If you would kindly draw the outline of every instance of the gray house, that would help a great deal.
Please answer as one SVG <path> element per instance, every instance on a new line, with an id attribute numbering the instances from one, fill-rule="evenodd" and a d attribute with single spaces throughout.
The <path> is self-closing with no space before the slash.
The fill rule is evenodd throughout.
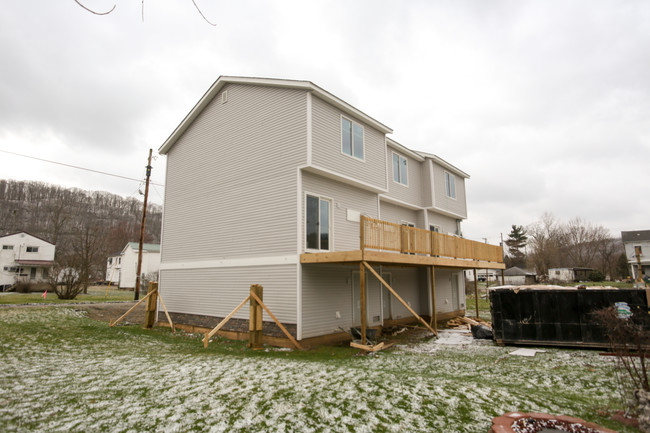
<path id="1" fill-rule="evenodd" d="M 387 137 L 393 130 L 363 112 L 308 81 L 222 76 L 216 81 L 158 150 L 167 157 L 165 200 L 159 289 L 176 323 L 212 328 L 247 296 L 251 283 L 264 286 L 264 302 L 298 340 L 345 335 L 341 330 L 360 325 L 378 327 L 415 319 L 409 309 L 431 320 L 465 312 L 463 269 L 503 269 L 501 248 L 460 238 L 462 220 L 467 217 L 465 190 L 466 173 L 435 155 L 414 151 Z M 231 330 L 247 331 L 248 308 L 236 314 Z M 389 292 L 373 271 L 398 293 L 403 303 Z"/>

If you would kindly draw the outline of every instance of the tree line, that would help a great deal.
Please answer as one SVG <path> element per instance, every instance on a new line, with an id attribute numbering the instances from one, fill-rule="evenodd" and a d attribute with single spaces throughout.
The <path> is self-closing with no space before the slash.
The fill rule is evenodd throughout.
<path id="1" fill-rule="evenodd" d="M 106 267 L 106 260 L 108 256 L 121 251 L 127 242 L 139 241 L 143 203 L 135 198 L 126 198 L 106 192 L 88 191 L 76 188 L 67 188 L 42 182 L 28 181 L 0 180 L 0 234 L 4 235 L 24 231 L 41 238 L 56 245 L 56 265 L 77 269 L 84 286 L 92 279 L 103 279 Z M 162 219 L 162 206 L 150 203 L 147 208 L 147 218 L 145 230 L 145 243 L 159 243 Z"/>
<path id="2" fill-rule="evenodd" d="M 508 267 L 514 266 L 523 267 L 536 271 L 537 275 L 543 277 L 548 275 L 549 268 L 577 267 L 591 268 L 598 272 L 608 279 L 620 279 L 628 276 L 627 260 L 621 239 L 611 235 L 608 229 L 601 225 L 597 225 L 578 217 L 565 222 L 558 220 L 552 214 L 546 213 L 539 220 L 526 226 L 520 225 L 512 225 L 512 229 L 505 241 L 505 262 Z"/>

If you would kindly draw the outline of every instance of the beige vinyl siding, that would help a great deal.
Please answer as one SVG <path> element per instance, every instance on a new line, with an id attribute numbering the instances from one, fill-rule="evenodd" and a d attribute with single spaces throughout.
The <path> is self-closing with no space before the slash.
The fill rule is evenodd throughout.
<path id="1" fill-rule="evenodd" d="M 301 90 L 231 84 L 222 89 L 228 93 L 228 102 L 222 103 L 221 93 L 217 95 L 170 150 L 167 156 L 167 172 L 162 250 L 162 262 L 190 261 L 240 257 L 269 256 L 296 252 L 296 196 L 297 186 L 296 167 L 306 162 L 306 92 Z"/>
<path id="2" fill-rule="evenodd" d="M 409 209 L 387 202 L 382 201 L 380 210 L 381 220 L 399 224 L 406 222 L 412 223 L 416 225 L 416 227 L 423 228 L 423 212 Z"/>
<path id="3" fill-rule="evenodd" d="M 457 226 L 457 219 L 452 217 L 447 216 L 436 212 L 428 211 L 428 221 L 429 225 L 435 225 L 440 227 L 440 232 L 446 234 L 456 234 Z"/>
<path id="4" fill-rule="evenodd" d="M 452 301 L 452 286 L 451 279 L 453 275 L 458 275 L 459 285 L 459 301 L 461 305 L 460 310 L 465 309 L 465 296 L 463 272 L 456 270 L 452 270 L 441 268 L 436 268 L 435 274 L 436 276 L 436 284 L 435 288 L 436 296 L 436 309 L 438 313 L 454 312 Z"/>
<path id="5" fill-rule="evenodd" d="M 421 282 L 420 273 L 417 268 L 399 268 L 383 266 L 382 272 L 391 274 L 392 282 L 392 287 L 400 296 L 405 302 L 410 303 L 411 308 L 419 314 L 428 314 L 426 305 L 421 306 L 421 294 L 427 285 Z M 414 317 L 391 293 L 391 297 L 392 319 L 398 319 L 408 317 Z M 421 311 L 423 306 L 426 311 Z"/>
<path id="6" fill-rule="evenodd" d="M 424 194 L 423 181 L 426 181 L 423 174 L 424 163 L 417 161 L 405 154 L 388 146 L 387 149 L 386 167 L 388 175 L 388 191 L 387 196 L 415 206 L 422 206 L 424 203 Z M 408 186 L 398 183 L 394 181 L 393 158 L 394 153 L 406 159 L 407 160 L 408 182 Z"/>
<path id="7" fill-rule="evenodd" d="M 349 209 L 374 218 L 377 218 L 377 198 L 376 194 L 307 172 L 302 172 L 302 197 L 303 226 L 306 220 L 305 211 L 305 200 L 306 194 L 310 194 L 325 197 L 331 199 L 332 224 L 331 233 L 332 251 L 358 250 L 360 246 L 359 230 L 360 222 L 347 221 L 347 213 Z M 303 249 L 305 245 L 305 226 L 301 230 Z"/>
<path id="8" fill-rule="evenodd" d="M 386 189 L 385 148 L 385 134 L 350 116 L 343 116 L 364 127 L 364 158 L 363 162 L 342 152 L 341 133 L 341 120 L 342 112 L 314 95 L 312 99 L 312 164 L 382 189 Z"/>
<path id="9" fill-rule="evenodd" d="M 455 199 L 447 197 L 446 190 L 445 177 L 444 173 L 447 171 L 454 175 L 454 173 L 433 162 L 435 203 L 434 206 L 440 209 L 460 216 L 463 218 L 467 218 L 467 213 L 465 187 L 465 179 L 459 175 L 455 175 L 456 197 Z"/>
<path id="10" fill-rule="evenodd" d="M 221 317 L 225 317 L 248 296 L 250 285 L 259 283 L 264 287 L 263 301 L 277 318 L 283 323 L 296 324 L 296 303 L 297 269 L 295 265 L 217 268 L 194 270 L 187 269 L 179 270 L 161 270 L 160 275 L 161 292 L 168 310 L 172 312 Z M 234 317 L 248 320 L 249 314 L 248 308 L 242 308 Z M 264 313 L 264 320 L 273 320 Z"/>
<path id="11" fill-rule="evenodd" d="M 347 331 L 352 325 L 352 298 L 351 273 L 355 266 L 345 266 L 321 264 L 317 265 L 302 265 L 302 291 L 303 295 L 302 310 L 302 337 L 306 338 L 340 332 L 339 326 Z M 340 319 L 335 318 L 338 311 L 340 315 Z"/>

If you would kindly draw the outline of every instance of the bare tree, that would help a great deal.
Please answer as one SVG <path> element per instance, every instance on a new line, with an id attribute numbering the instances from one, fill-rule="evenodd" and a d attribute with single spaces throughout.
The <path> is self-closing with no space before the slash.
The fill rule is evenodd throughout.
<path id="1" fill-rule="evenodd" d="M 528 235 L 528 263 L 529 267 L 536 269 L 537 274 L 541 276 L 547 275 L 549 268 L 555 266 L 557 262 L 557 258 L 560 247 L 561 230 L 559 225 L 551 213 L 545 213 L 539 221 L 528 226 L 526 230 Z"/>
<path id="2" fill-rule="evenodd" d="M 561 228 L 561 244 L 568 260 L 567 265 L 579 267 L 597 267 L 598 257 L 599 252 L 603 246 L 610 238 L 609 232 L 604 226 L 595 225 L 578 217 L 571 220 Z"/>

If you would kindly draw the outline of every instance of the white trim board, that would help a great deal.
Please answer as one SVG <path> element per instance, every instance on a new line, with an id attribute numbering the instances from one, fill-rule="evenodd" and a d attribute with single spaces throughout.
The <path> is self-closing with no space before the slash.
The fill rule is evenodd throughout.
<path id="1" fill-rule="evenodd" d="M 299 263 L 299 255 L 285 255 L 283 256 L 249 257 L 243 258 L 222 259 L 193 261 L 187 262 L 173 262 L 161 263 L 160 270 L 198 269 L 237 267 L 242 267 L 265 266 L 276 265 L 295 264 Z"/>

